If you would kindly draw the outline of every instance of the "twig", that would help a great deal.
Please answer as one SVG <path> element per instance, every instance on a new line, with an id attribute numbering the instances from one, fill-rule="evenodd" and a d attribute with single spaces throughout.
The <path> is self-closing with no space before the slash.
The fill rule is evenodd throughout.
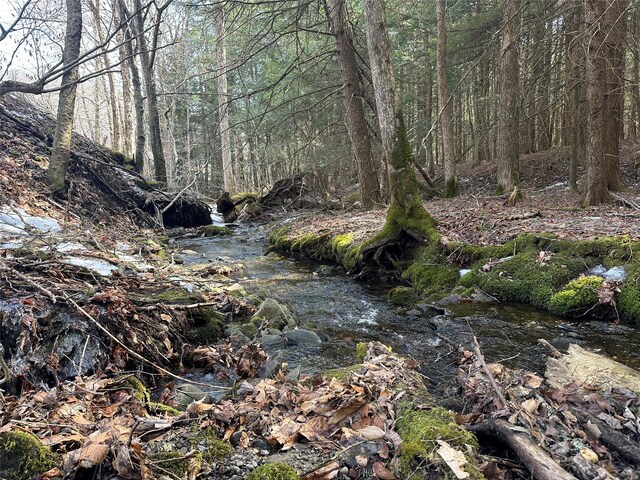
<path id="1" fill-rule="evenodd" d="M 43 287 L 25 275 L 19 272 L 11 267 L 4 265 L 0 264 L 0 271 L 4 271 L 9 272 L 24 281 L 38 290 L 49 298 L 55 304 L 59 298 L 55 295 L 49 290 Z"/>
<path id="2" fill-rule="evenodd" d="M 635 209 L 636 210 L 640 210 L 640 205 L 617 194 L 613 192 L 609 192 L 612 197 L 618 200 L 627 206 Z"/>
<path id="3" fill-rule="evenodd" d="M 502 404 L 499 408 L 503 408 L 507 406 L 507 401 L 504 396 L 501 390 L 497 384 L 493 376 L 486 363 L 483 355 L 481 351 L 480 346 L 477 339 L 475 335 L 473 335 L 474 351 L 484 370 L 498 399 Z"/>

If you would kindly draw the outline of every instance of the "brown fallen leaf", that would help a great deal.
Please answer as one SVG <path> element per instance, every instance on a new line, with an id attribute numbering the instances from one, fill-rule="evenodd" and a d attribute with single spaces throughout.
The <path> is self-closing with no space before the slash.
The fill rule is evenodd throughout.
<path id="1" fill-rule="evenodd" d="M 336 460 L 302 477 L 301 480 L 331 480 L 337 477 L 340 469 L 340 465 Z"/>
<path id="2" fill-rule="evenodd" d="M 386 467 L 382 462 L 375 462 L 372 467 L 373 468 L 373 472 L 376 477 L 381 480 L 396 480 L 395 475 L 389 470 Z"/>
<path id="3" fill-rule="evenodd" d="M 377 440 L 385 436 L 385 432 L 380 428 L 372 425 L 361 429 L 357 430 L 357 433 L 364 438 L 368 440 Z"/>
<path id="4" fill-rule="evenodd" d="M 106 458 L 110 451 L 110 446 L 105 444 L 99 444 L 91 443 L 82 447 L 78 461 L 80 466 L 84 468 L 90 468 L 101 464 Z"/>

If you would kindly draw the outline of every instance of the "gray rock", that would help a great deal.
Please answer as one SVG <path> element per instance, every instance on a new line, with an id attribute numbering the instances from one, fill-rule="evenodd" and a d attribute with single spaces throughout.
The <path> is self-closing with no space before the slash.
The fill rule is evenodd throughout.
<path id="1" fill-rule="evenodd" d="M 258 371 L 257 376 L 259 378 L 272 378 L 280 371 L 283 358 L 283 353 L 279 351 L 274 355 L 269 357 L 263 364 Z"/>
<path id="2" fill-rule="evenodd" d="M 318 344 L 322 343 L 322 341 L 318 334 L 312 331 L 304 329 L 297 329 L 284 332 L 284 336 L 291 342 L 298 344 Z"/>
<path id="3" fill-rule="evenodd" d="M 280 304 L 274 299 L 268 298 L 263 301 L 258 310 L 253 316 L 252 319 L 257 318 L 267 319 L 271 325 L 272 320 L 279 318 L 283 320 L 287 325 L 292 326 L 298 325 L 296 319 L 286 306 Z"/>
<path id="4" fill-rule="evenodd" d="M 208 395 L 195 385 L 189 384 L 182 384 L 176 388 L 174 399 L 175 408 L 179 410 L 184 410 L 194 401 L 207 400 Z"/>
<path id="5" fill-rule="evenodd" d="M 259 339 L 259 342 L 262 348 L 266 349 L 277 348 L 284 346 L 284 338 L 280 335 L 266 334 Z"/>
<path id="6" fill-rule="evenodd" d="M 239 397 L 243 397 L 253 392 L 255 388 L 254 387 L 253 385 L 246 381 L 242 381 L 244 382 L 241 382 L 237 389 L 237 394 Z"/>

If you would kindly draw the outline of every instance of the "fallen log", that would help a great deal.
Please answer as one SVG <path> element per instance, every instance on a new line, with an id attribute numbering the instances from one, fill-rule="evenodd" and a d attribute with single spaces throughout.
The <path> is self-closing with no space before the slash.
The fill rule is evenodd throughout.
<path id="1" fill-rule="evenodd" d="M 568 349 L 568 353 L 557 358 L 550 357 L 547 359 L 545 376 L 547 381 L 553 388 L 560 389 L 572 383 L 583 384 L 588 384 L 597 388 L 610 387 L 624 388 L 635 392 L 640 391 L 640 372 L 604 356 L 590 352 L 575 344 L 571 344 Z"/>
<path id="2" fill-rule="evenodd" d="M 470 427 L 469 430 L 478 435 L 482 435 L 498 439 L 508 446 L 514 452 L 536 480 L 577 480 L 576 477 L 569 473 L 551 458 L 548 453 L 535 443 L 531 436 L 515 429 L 515 426 L 504 420 L 498 419 L 492 419 Z"/>

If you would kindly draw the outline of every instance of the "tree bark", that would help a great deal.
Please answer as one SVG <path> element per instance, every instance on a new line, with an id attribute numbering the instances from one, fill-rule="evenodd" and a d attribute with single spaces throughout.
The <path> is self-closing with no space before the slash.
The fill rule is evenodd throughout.
<path id="1" fill-rule="evenodd" d="M 621 56 L 624 52 L 624 47 L 620 42 L 624 40 L 623 12 L 625 12 L 626 0 L 585 0 L 585 13 L 586 33 L 590 36 L 588 40 L 586 70 L 588 112 L 587 123 L 587 180 L 584 205 L 595 205 L 608 201 L 610 197 L 609 190 L 619 187 L 619 138 L 620 118 L 623 108 L 619 91 L 621 84 Z"/>
<path id="2" fill-rule="evenodd" d="M 608 120 L 605 125 L 606 131 L 604 138 L 605 144 L 605 166 L 608 190 L 613 191 L 621 190 L 620 169 L 620 141 L 623 137 L 624 102 L 624 68 L 626 21 L 626 12 L 629 0 L 608 0 L 608 6 L 605 12 L 605 20 L 610 32 L 606 37 L 605 51 L 608 52 L 608 84 L 606 88 L 605 116 Z"/>
<path id="3" fill-rule="evenodd" d="M 217 77 L 218 114 L 219 118 L 219 129 L 221 146 L 223 177 L 225 191 L 232 193 L 235 191 L 235 180 L 232 162 L 228 110 L 228 92 L 227 82 L 226 39 L 225 18 L 223 9 L 221 7 L 216 13 L 215 21 L 216 29 L 216 55 Z"/>
<path id="4" fill-rule="evenodd" d="M 506 0 L 504 6 L 503 32 L 501 54 L 500 83 L 500 111 L 498 124 L 497 189 L 497 194 L 517 192 L 519 184 L 519 76 L 518 53 L 518 40 L 520 24 L 520 0 Z"/>
<path id="5" fill-rule="evenodd" d="M 332 31 L 336 38 L 337 51 L 343 85 L 344 104 L 347 128 L 351 142 L 352 153 L 355 160 L 359 183 L 361 200 L 364 208 L 369 209 L 381 204 L 380 187 L 378 181 L 378 173 L 376 164 L 373 158 L 369 134 L 367 127 L 363 103 L 363 89 L 358 73 L 353 38 L 348 21 L 348 14 L 344 0 L 329 0 L 329 13 L 331 21 Z"/>
<path id="6" fill-rule="evenodd" d="M 150 144 L 153 156 L 155 180 L 160 183 L 166 185 L 167 181 L 167 173 L 161 134 L 156 86 L 155 71 L 154 65 L 151 61 L 151 55 L 145 35 L 144 18 L 142 4 L 141 0 L 134 0 L 134 19 L 136 27 L 137 52 L 140 58 L 146 93 L 147 114 Z"/>
<path id="7" fill-rule="evenodd" d="M 131 75 L 131 85 L 133 92 L 135 119 L 135 142 L 134 165 L 134 170 L 138 173 L 142 174 L 144 166 L 145 149 L 146 139 L 144 129 L 144 102 L 142 92 L 142 84 L 138 68 L 135 61 L 132 31 L 136 30 L 131 28 L 131 24 L 129 20 L 130 15 L 123 0 L 119 0 L 119 4 L 121 21 L 127 23 L 123 25 L 124 39 L 123 47 L 127 64 L 122 67 L 123 70 L 128 69 Z"/>
<path id="8" fill-rule="evenodd" d="M 456 163 L 454 143 L 453 120 L 453 103 L 449 98 L 447 83 L 447 61 L 446 57 L 447 31 L 445 15 L 445 0 L 437 0 L 436 6 L 437 22 L 437 69 L 438 99 L 440 112 L 440 123 L 442 135 L 442 140 L 443 160 L 445 172 L 445 197 L 451 197 L 456 196 L 458 192 L 458 188 L 456 174 Z"/>
<path id="9" fill-rule="evenodd" d="M 577 177 L 579 162 L 586 157 L 586 137 L 585 126 L 586 122 L 585 99 L 586 95 L 584 78 L 585 70 L 583 47 L 582 42 L 578 40 L 582 34 L 581 27 L 583 20 L 582 0 L 573 0 L 573 4 L 567 20 L 567 43 L 568 63 L 567 70 L 569 78 L 567 82 L 567 89 L 569 98 L 568 105 L 568 141 L 570 152 L 569 179 L 569 186 L 572 192 L 578 192 Z"/>
<path id="10" fill-rule="evenodd" d="M 391 52 L 385 13 L 385 5 L 383 0 L 365 0 L 364 5 L 366 21 L 366 34 L 380 134 L 386 161 L 388 166 L 391 203 L 383 230 L 371 241 L 373 246 L 378 241 L 394 237 L 399 238 L 404 233 L 436 241 L 435 223 L 424 207 L 419 197 L 411 150 L 401 108 L 391 61 Z"/>
<path id="11" fill-rule="evenodd" d="M 73 124 L 78 74 L 78 66 L 66 69 L 61 80 L 62 87 L 60 91 L 57 112 L 57 119 L 52 152 L 47 173 L 47 180 L 54 194 L 64 194 L 65 188 L 65 181 L 68 169 L 73 129 Z M 75 63 L 79 58 L 82 33 L 82 7 L 81 0 L 66 0 L 67 13 L 65 42 L 62 60 L 65 68 Z"/>

